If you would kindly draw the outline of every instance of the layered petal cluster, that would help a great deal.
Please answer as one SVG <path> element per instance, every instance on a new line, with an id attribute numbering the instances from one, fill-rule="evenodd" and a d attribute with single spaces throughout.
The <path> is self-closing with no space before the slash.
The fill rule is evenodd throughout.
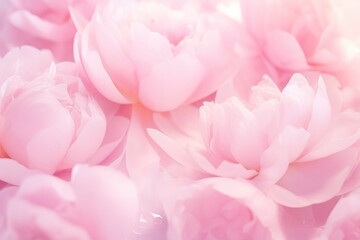
<path id="1" fill-rule="evenodd" d="M 88 240 L 355 240 L 360 239 L 360 0 L 47 0 L 0 0 L 0 240 L 55 239 Z"/>
<path id="2" fill-rule="evenodd" d="M 337 0 L 332 1 L 326 0 L 317 1 L 317 0 L 303 1 L 283 0 L 279 1 L 269 0 L 264 1 L 240 0 L 247 37 L 242 38 L 243 45 L 251 49 L 251 54 L 244 58 L 249 62 L 253 62 L 250 69 L 245 69 L 240 74 L 255 72 L 252 74 L 267 73 L 276 81 L 282 84 L 286 83 L 293 73 L 311 70 L 332 74 L 338 78 L 342 84 L 352 84 L 359 81 L 353 78 L 359 75 L 358 65 L 360 58 L 360 29 L 356 23 L 360 21 L 357 10 L 360 6 L 358 1 L 347 0 L 343 1 Z"/>
<path id="3" fill-rule="evenodd" d="M 279 214 L 277 205 L 251 184 L 238 180 L 223 178 L 210 178 L 187 184 L 175 185 L 171 186 L 172 190 L 164 192 L 163 202 L 169 222 L 168 239 L 173 240 L 190 239 L 188 240 L 211 239 L 233 240 L 238 239 L 252 239 L 256 240 L 265 239 L 285 239 L 280 227 L 278 218 Z"/>
<path id="4" fill-rule="evenodd" d="M 132 234 L 132 230 L 137 218 L 138 202 L 137 190 L 133 182 L 124 175 L 116 170 L 106 167 L 96 166 L 98 167 L 77 166 L 73 171 L 71 180 L 68 182 L 52 176 L 41 174 L 31 176 L 22 182 L 20 186 L 7 188 L 0 191 L 0 238 L 17 240 L 30 239 L 62 239 L 67 240 L 74 239 L 78 240 L 127 239 Z"/>
<path id="5" fill-rule="evenodd" d="M 90 22 L 80 29 L 78 43 L 79 57 L 92 83 L 106 98 L 118 103 L 132 103 L 139 102 L 150 110 L 157 111 L 169 111 L 182 105 L 196 101 L 212 93 L 235 72 L 235 58 L 236 26 L 235 22 L 221 14 L 214 12 L 203 12 L 185 8 L 180 10 L 157 2 L 137 1 L 110 1 L 105 4 L 99 4 Z"/>
<path id="6" fill-rule="evenodd" d="M 123 117 L 112 114 L 102 108 L 83 86 L 79 74 L 77 66 L 73 63 L 62 63 L 54 64 L 50 53 L 46 51 L 41 51 L 28 47 L 23 47 L 9 52 L 0 62 L 0 96 L 1 100 L 0 111 L 1 118 L 0 123 L 1 169 L 1 180 L 16 184 L 21 178 L 19 169 L 23 169 L 19 164 L 27 168 L 41 171 L 52 174 L 72 167 L 78 163 L 98 164 L 105 160 L 116 149 L 126 132 L 128 121 Z M 33 61 L 35 57 L 37 61 Z"/>
<path id="7" fill-rule="evenodd" d="M 72 52 L 73 40 L 75 33 L 75 27 L 69 13 L 67 0 L 53 1 L 36 0 L 30 2 L 26 0 L 11 0 L 3 2 L 9 2 L 5 6 L 4 14 L 7 18 L 2 18 L 3 23 L 0 31 L 3 37 L 0 49 L 2 54 L 13 47 L 30 44 L 35 47 L 43 49 L 44 48 L 51 49 L 56 58 L 70 60 L 73 56 Z"/>
<path id="8" fill-rule="evenodd" d="M 328 79 L 326 83 L 321 76 L 317 81 L 309 81 L 303 76 L 296 73 L 282 91 L 269 79 L 265 80 L 254 88 L 250 101 L 245 102 L 236 97 L 232 97 L 222 102 L 212 102 L 206 103 L 200 108 L 199 133 L 203 138 L 194 143 L 195 138 L 190 139 L 184 134 L 171 134 L 167 136 L 156 130 L 149 130 L 150 134 L 153 138 L 166 153 L 182 165 L 211 175 L 247 179 L 257 186 L 266 190 L 276 201 L 288 206 L 304 206 L 328 200 L 339 194 L 352 189 L 358 185 L 358 178 L 355 173 L 359 162 L 360 118 L 360 113 L 350 109 L 344 109 L 341 104 L 341 93 L 336 84 Z M 158 121 L 161 130 L 166 130 L 160 126 L 165 124 Z M 351 180 L 353 175 L 355 180 Z"/>

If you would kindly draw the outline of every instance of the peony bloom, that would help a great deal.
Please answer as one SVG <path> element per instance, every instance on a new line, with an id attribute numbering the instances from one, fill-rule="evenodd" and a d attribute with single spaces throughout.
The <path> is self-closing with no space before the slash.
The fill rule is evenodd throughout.
<path id="1" fill-rule="evenodd" d="M 162 132 L 152 129 L 148 131 L 155 141 L 168 155 L 186 168 L 217 176 L 247 179 L 257 186 L 263 189 L 275 200 L 283 205 L 297 207 L 305 206 L 326 201 L 344 192 L 350 191 L 359 184 L 358 171 L 360 131 L 360 113 L 350 109 L 343 109 L 341 93 L 336 84 L 329 79 L 325 82 L 322 77 L 315 81 L 308 81 L 303 75 L 295 74 L 287 85 L 281 92 L 271 80 L 265 80 L 253 89 L 250 101 L 245 102 L 236 97 L 231 97 L 222 102 L 207 102 L 200 110 L 199 131 L 194 127 L 181 132 L 174 132 L 170 127 L 163 127 L 170 124 L 165 121 L 157 121 Z M 191 138 L 185 132 L 191 132 L 192 136 L 197 131 L 199 137 Z M 188 118 L 187 121 L 196 121 L 196 118 Z M 175 125 L 181 129 L 181 124 Z M 191 126 L 184 123 L 183 126 Z"/>
<path id="2" fill-rule="evenodd" d="M 317 238 L 317 240 L 338 240 L 342 239 L 346 240 L 359 239 L 360 237 L 360 193 L 359 188 L 348 195 L 344 196 L 334 207 L 323 228 L 323 231 L 320 238 Z"/>
<path id="3" fill-rule="evenodd" d="M 337 77 L 342 85 L 357 84 L 360 74 L 358 66 L 360 62 L 360 30 L 359 26 L 360 18 L 357 10 L 360 6 L 358 1 L 348 0 L 336 0 L 332 1 L 326 0 L 282 0 L 278 1 L 274 0 L 241 0 L 241 7 L 247 36 L 242 39 L 243 51 L 243 60 L 252 67 L 243 69 L 239 74 L 239 84 L 247 77 L 250 73 L 254 75 L 251 83 L 256 83 L 264 73 L 270 75 L 274 80 L 282 85 L 286 84 L 293 73 L 313 70 L 333 75 Z"/>
<path id="4" fill-rule="evenodd" d="M 6 171 L 0 174 L 1 180 L 16 184 L 24 171 L 23 167 L 41 171 L 52 174 L 72 167 L 78 163 L 99 164 L 107 160 L 119 145 L 126 132 L 128 120 L 115 113 L 110 112 L 105 107 L 101 108 L 96 100 L 91 97 L 82 84 L 77 66 L 73 63 L 67 62 L 56 64 L 52 63 L 51 53 L 45 51 L 41 51 L 28 47 L 13 49 L 0 61 L 0 135 L 1 157 L 0 162 L 1 168 L 6 169 L 12 173 L 11 181 Z M 111 158 L 115 160 L 122 153 L 118 153 Z"/>
<path id="5" fill-rule="evenodd" d="M 95 167 L 79 166 L 74 168 L 70 183 L 55 177 L 41 174 L 31 176 L 25 179 L 19 187 L 11 187 L 1 190 L 0 195 L 0 238 L 17 240 L 34 239 L 93 240 L 100 240 L 107 239 L 112 240 L 125 239 L 132 234 L 132 229 L 137 217 L 138 203 L 137 190 L 131 180 L 116 170 L 106 167 L 99 166 Z"/>
<path id="6" fill-rule="evenodd" d="M 79 58 L 93 85 L 109 100 L 119 103 L 130 103 L 139 102 L 150 110 L 157 111 L 169 111 L 182 105 L 196 101 L 214 92 L 218 87 L 222 83 L 234 73 L 235 59 L 236 23 L 220 13 L 196 11 L 194 9 L 185 9 L 180 10 L 158 2 L 136 1 L 109 1 L 108 3 L 99 5 L 90 22 L 80 30 L 78 42 Z"/>
<path id="7" fill-rule="evenodd" d="M 3 37 L 0 49 L 0 54 L 2 55 L 7 51 L 14 47 L 24 45 L 31 45 L 38 48 L 45 49 L 51 49 L 55 57 L 60 60 L 71 60 L 73 57 L 73 51 L 72 49 L 75 32 L 75 27 L 69 13 L 67 0 L 51 1 L 36 0 L 30 2 L 26 0 L 9 0 L 4 13 L 5 17 L 2 17 L 3 25 L 0 30 Z"/>
<path id="8" fill-rule="evenodd" d="M 218 240 L 224 240 L 247 239 L 260 240 L 285 239 L 281 232 L 278 216 L 279 214 L 277 205 L 256 188 L 250 184 L 243 181 L 223 178 L 208 178 L 189 184 L 171 186 L 171 190 L 163 192 L 163 204 L 168 220 L 168 240 L 180 240 L 184 239 L 191 240 L 207 239 Z"/>

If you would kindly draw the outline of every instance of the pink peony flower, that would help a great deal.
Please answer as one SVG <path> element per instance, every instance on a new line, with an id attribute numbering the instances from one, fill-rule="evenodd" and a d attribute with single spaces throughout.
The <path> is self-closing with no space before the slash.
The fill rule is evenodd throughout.
<path id="1" fill-rule="evenodd" d="M 338 240 L 342 239 L 346 240 L 359 239 L 360 237 L 360 229 L 359 225 L 360 221 L 360 193 L 359 188 L 348 195 L 339 200 L 337 204 L 333 209 L 324 227 L 320 238 L 317 238 L 317 240 Z"/>
<path id="2" fill-rule="evenodd" d="M 337 77 L 342 85 L 353 84 L 358 84 L 357 80 L 360 75 L 358 65 L 360 61 L 360 29 L 357 24 L 360 20 L 357 10 L 360 6 L 358 1 L 348 0 L 336 0 L 332 1 L 324 0 L 304 0 L 300 1 L 294 0 L 268 0 L 264 1 L 258 0 L 241 0 L 241 6 L 247 37 L 242 38 L 243 51 L 241 51 L 244 62 L 252 67 L 241 70 L 238 78 L 239 84 L 251 74 L 253 78 L 251 82 L 256 84 L 260 79 L 262 74 L 266 73 L 283 86 L 287 83 L 293 73 L 311 70 L 332 74 Z"/>
<path id="3" fill-rule="evenodd" d="M 350 109 L 345 109 L 341 106 L 342 102 L 341 93 L 336 84 L 329 79 L 325 82 L 322 77 L 315 81 L 308 81 L 303 75 L 295 74 L 282 92 L 278 88 L 271 80 L 265 80 L 253 88 L 253 92 L 250 101 L 244 102 L 234 96 L 222 102 L 210 102 L 201 107 L 199 125 L 187 129 L 190 125 L 184 122 L 196 121 L 197 117 L 183 117 L 183 123 L 174 124 L 177 127 L 170 127 L 169 121 L 163 118 L 157 121 L 160 130 L 150 129 L 149 134 L 162 149 L 173 159 L 187 169 L 195 170 L 217 176 L 247 179 L 265 191 L 276 201 L 286 206 L 299 207 L 327 201 L 337 195 L 351 190 L 359 185 L 358 171 L 360 131 L 360 113 Z M 172 130 L 177 128 L 187 130 L 183 131 Z"/>
<path id="4" fill-rule="evenodd" d="M 220 240 L 250 239 L 257 240 L 276 239 L 278 240 L 285 239 L 282 234 L 278 218 L 279 214 L 277 205 L 256 188 L 250 184 L 243 181 L 223 178 L 208 178 L 189 184 L 171 186 L 171 191 L 164 191 L 163 204 L 168 220 L 168 228 L 167 239 L 172 240 L 180 240 L 184 239 L 191 240 L 207 239 Z"/>
<path id="5" fill-rule="evenodd" d="M 92 83 L 106 98 L 118 103 L 130 103 L 139 102 L 149 109 L 156 111 L 166 111 L 174 109 L 182 105 L 196 101 L 214 92 L 218 86 L 234 73 L 235 59 L 236 23 L 220 14 L 212 12 L 201 12 L 189 9 L 179 10 L 157 2 L 128 2 L 110 1 L 106 4 L 100 5 L 89 23 L 80 30 L 78 43 L 79 57 Z"/>
<path id="6" fill-rule="evenodd" d="M 56 64 L 52 63 L 51 55 L 46 51 L 41 51 L 28 47 L 13 49 L 0 61 L 0 141 L 1 151 L 0 168 L 7 169 L 7 173 L 1 170 L 0 179 L 16 185 L 24 172 L 24 167 L 52 174 L 72 167 L 77 163 L 100 164 L 109 159 L 116 160 L 122 153 L 116 152 L 126 132 L 129 121 L 115 112 L 110 112 L 106 107 L 101 108 L 95 99 L 91 97 L 82 84 L 77 66 L 73 63 L 62 63 Z"/>
<path id="7" fill-rule="evenodd" d="M 19 187 L 10 187 L 0 191 L 0 238 L 17 240 L 36 239 L 53 239 L 100 240 L 107 239 L 112 240 L 125 239 L 132 234 L 132 229 L 137 217 L 138 205 L 137 189 L 130 179 L 114 169 L 99 166 L 95 167 L 78 166 L 73 170 L 71 181 L 67 182 L 52 176 L 39 174 L 31 176 L 23 181 Z"/>
<path id="8" fill-rule="evenodd" d="M 40 0 L 32 1 L 30 2 L 26 0 L 9 0 L 6 7 L 5 16 L 2 17 L 3 25 L 0 31 L 3 37 L 0 49 L 0 54 L 2 55 L 12 48 L 17 46 L 26 45 L 31 45 L 38 48 L 45 49 L 51 49 L 55 57 L 60 60 L 71 60 L 73 55 L 72 49 L 75 32 L 75 28 L 69 13 L 67 0 L 54 1 Z"/>

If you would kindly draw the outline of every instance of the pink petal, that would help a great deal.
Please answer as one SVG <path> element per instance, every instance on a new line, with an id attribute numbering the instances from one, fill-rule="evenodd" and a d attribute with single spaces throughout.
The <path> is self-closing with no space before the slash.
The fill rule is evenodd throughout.
<path id="1" fill-rule="evenodd" d="M 68 149 L 67 154 L 64 161 L 62 161 L 60 168 L 67 168 L 71 167 L 77 163 L 83 163 L 92 157 L 95 152 L 97 151 L 101 144 L 105 135 L 106 127 L 106 121 L 105 117 L 102 112 L 97 105 L 90 101 L 89 106 L 90 116 L 84 111 L 81 113 L 82 117 L 80 125 L 78 128 L 76 138 Z"/>
<path id="2" fill-rule="evenodd" d="M 104 68 L 109 75 L 114 84 L 124 96 L 135 101 L 137 92 L 138 85 L 136 77 L 135 67 L 133 63 L 128 56 L 130 51 L 126 48 L 126 44 L 123 39 L 120 38 L 124 36 L 116 36 L 114 33 L 122 34 L 111 22 L 106 22 L 102 20 L 100 16 L 95 15 L 94 26 L 94 37 L 96 41 L 97 45 L 97 50 L 101 59 Z"/>
<path id="3" fill-rule="evenodd" d="M 61 24 L 56 24 L 42 19 L 38 16 L 32 14 L 25 10 L 21 10 L 14 13 L 10 16 L 10 19 L 13 24 L 24 31 L 28 32 L 38 37 L 56 42 L 62 42 L 69 41 L 73 39 L 75 33 L 75 29 L 73 23 L 69 20 Z"/>
<path id="4" fill-rule="evenodd" d="M 283 90 L 281 96 L 281 123 L 283 127 L 289 124 L 295 127 L 299 127 L 306 128 L 310 119 L 313 104 L 314 92 L 307 80 L 303 75 L 299 74 L 294 74 L 287 85 Z"/>
<path id="5" fill-rule="evenodd" d="M 301 71 L 299 70 L 304 70 L 308 68 L 307 62 L 304 53 L 296 39 L 291 34 L 281 30 L 274 30 L 266 34 L 265 46 L 264 46 L 266 54 L 269 59 L 273 64 L 281 69 L 292 70 Z"/>
<path id="6" fill-rule="evenodd" d="M 67 221 L 50 209 L 43 208 L 26 201 L 19 199 L 14 199 L 9 203 L 7 212 L 8 218 L 7 217 L 9 227 L 7 229 L 8 231 L 4 233 L 6 239 L 22 239 L 26 236 L 32 236 L 41 237 L 47 239 L 55 239 L 53 238 L 67 239 L 90 240 L 89 235 L 81 228 L 72 223 Z"/>
<path id="7" fill-rule="evenodd" d="M 150 29 L 143 24 L 134 22 L 130 25 L 131 48 L 131 56 L 137 67 L 137 72 L 138 76 L 143 76 L 149 73 L 149 72 L 153 66 L 162 62 L 167 61 L 174 57 L 169 40 L 164 36 L 157 32 L 150 31 Z"/>
<path id="8" fill-rule="evenodd" d="M 150 138 L 147 134 L 146 129 L 147 127 L 151 127 L 151 113 L 147 112 L 143 109 L 139 108 L 134 108 L 131 118 L 130 125 L 128 131 L 128 135 L 126 143 L 126 164 L 129 174 L 134 181 L 139 181 L 143 182 L 149 174 L 153 174 L 150 172 L 159 167 L 160 157 L 153 145 Z"/>
<path id="9" fill-rule="evenodd" d="M 267 8 L 266 10 L 267 5 L 261 0 L 242 0 L 240 1 L 244 22 L 248 30 L 254 38 L 258 40 L 261 44 L 262 42 L 264 37 L 263 35 L 265 31 L 265 19 L 267 15 Z"/>
<path id="10" fill-rule="evenodd" d="M 94 240 L 113 239 L 126 239 L 132 231 L 138 212 L 138 202 L 137 191 L 134 184 L 125 176 L 119 171 L 109 168 L 99 166 L 95 167 L 78 166 L 74 170 L 71 183 L 74 189 L 77 199 L 76 206 L 83 218 L 83 222 Z"/>
<path id="11" fill-rule="evenodd" d="M 318 88 L 315 95 L 314 100 L 312 112 L 310 121 L 308 126 L 308 130 L 311 134 L 311 141 L 319 141 L 319 139 L 324 133 L 324 132 L 328 127 L 330 123 L 332 116 L 332 111 L 331 104 L 328 97 L 325 84 L 323 79 L 321 77 L 318 82 Z"/>
<path id="12" fill-rule="evenodd" d="M 13 159 L 0 158 L 0 180 L 13 185 L 20 185 L 21 182 L 29 176 L 36 173 L 36 171 L 31 170 L 22 165 L 16 161 L 12 160 Z"/>
<path id="13" fill-rule="evenodd" d="M 323 135 L 321 140 L 312 148 L 306 151 L 306 154 L 303 155 L 299 161 L 308 161 L 325 157 L 343 150 L 350 147 L 357 142 L 360 138 L 360 132 L 359 128 L 360 120 L 360 115 L 356 112 L 350 111 L 352 110 L 347 110 L 335 117 L 334 118 L 331 125 L 327 130 L 327 132 Z"/>
<path id="14" fill-rule="evenodd" d="M 156 64 L 151 70 L 148 76 L 141 79 L 139 90 L 139 96 L 142 103 L 147 107 L 155 111 L 169 111 L 183 104 L 193 93 L 202 79 L 204 72 L 202 65 L 199 61 L 190 55 L 185 53 L 177 56 L 173 59 Z"/>
<path id="15" fill-rule="evenodd" d="M 303 199 L 302 201 L 292 200 L 284 195 L 283 197 L 275 193 L 271 194 L 272 198 L 279 202 L 281 204 L 292 207 L 298 207 L 326 201 L 334 197 L 339 193 L 357 158 L 357 149 L 351 148 L 326 158 L 302 163 L 294 163 L 290 165 L 286 173 L 278 183 L 278 185 L 291 193 L 295 197 Z"/>
<path id="16" fill-rule="evenodd" d="M 189 150 L 191 155 L 194 160 L 193 160 L 198 166 L 200 168 L 206 172 L 215 176 L 227 177 L 236 178 L 246 179 L 250 179 L 256 176 L 258 173 L 257 171 L 253 170 L 246 169 L 241 163 L 235 163 L 224 160 L 222 162 L 221 160 L 219 165 L 215 167 L 211 162 L 211 158 L 215 158 L 211 156 L 205 156 L 195 151 L 194 151 Z M 217 160 L 212 160 L 215 162 L 219 160 L 220 159 L 215 159 Z"/>
<path id="17" fill-rule="evenodd" d="M 92 156 L 87 162 L 89 164 L 93 165 L 101 163 L 106 160 L 110 159 L 114 160 L 115 159 L 111 157 L 113 157 L 117 158 L 114 156 L 110 156 L 115 149 L 118 148 L 119 144 L 125 139 L 129 124 L 129 120 L 126 118 L 120 116 L 116 116 L 111 119 L 111 121 L 107 123 L 105 137 L 98 150 Z"/>
<path id="18" fill-rule="evenodd" d="M 298 129 L 288 126 L 273 142 L 264 152 L 261 158 L 260 162 L 261 166 L 259 174 L 253 181 L 257 184 L 264 185 L 266 189 L 266 187 L 276 183 L 287 171 L 289 163 L 297 159 L 302 152 L 306 145 L 309 137 L 309 135 L 306 131 L 302 129 Z M 285 152 L 284 149 L 288 149 Z"/>
<path id="19" fill-rule="evenodd" d="M 80 56 L 83 65 L 92 83 L 101 94 L 110 100 L 119 103 L 130 103 L 131 101 L 127 99 L 124 95 L 121 94 L 114 83 L 111 79 L 109 75 L 104 68 L 99 53 L 93 50 L 91 44 L 93 44 L 90 31 L 93 31 L 88 27 L 82 32 L 83 36 L 80 43 Z"/>
<path id="20" fill-rule="evenodd" d="M 31 80 L 37 77 L 41 73 L 47 69 L 48 69 L 51 64 L 54 60 L 52 54 L 49 50 L 39 50 L 35 48 L 28 46 L 23 46 L 19 48 L 14 48 L 5 55 L 3 57 L 0 61 L 0 82 L 2 82 L 14 74 L 19 76 L 25 80 Z M 38 61 L 33 61 L 35 57 Z M 16 62 L 18 64 L 13 64 Z"/>
<path id="21" fill-rule="evenodd" d="M 150 137 L 158 144 L 160 148 L 168 154 L 172 159 L 173 160 L 190 169 L 195 167 L 194 166 L 192 159 L 191 161 L 191 156 L 186 150 L 185 146 L 182 146 L 176 141 L 172 138 L 165 135 L 159 131 L 155 129 L 148 129 L 147 131 Z"/>

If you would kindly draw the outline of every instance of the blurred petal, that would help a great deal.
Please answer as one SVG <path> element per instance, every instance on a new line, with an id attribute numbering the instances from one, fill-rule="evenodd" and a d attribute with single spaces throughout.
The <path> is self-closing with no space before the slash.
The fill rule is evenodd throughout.
<path id="1" fill-rule="evenodd" d="M 87 228 L 95 240 L 108 239 L 126 239 L 130 233 L 137 216 L 138 202 L 136 186 L 126 177 L 121 173 L 113 169 L 102 167 L 95 167 L 91 168 L 84 166 L 78 166 L 74 171 L 72 178 L 72 183 L 77 199 L 77 206 Z M 93 196 L 102 196 L 95 198 Z M 90 188 L 85 186 L 92 186 Z"/>

